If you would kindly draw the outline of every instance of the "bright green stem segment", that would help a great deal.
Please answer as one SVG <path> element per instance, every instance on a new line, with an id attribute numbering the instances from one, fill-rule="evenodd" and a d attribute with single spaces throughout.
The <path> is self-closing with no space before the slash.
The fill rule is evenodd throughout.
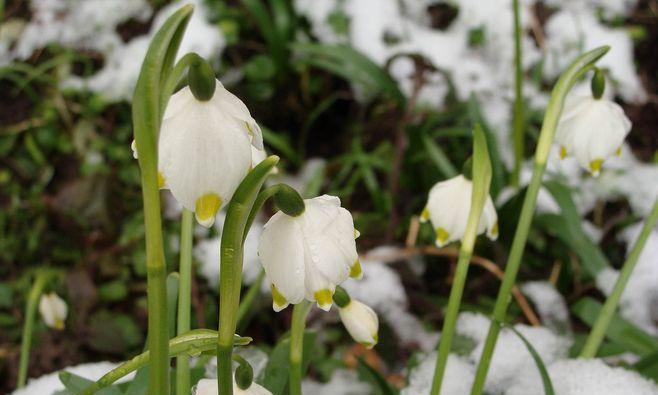
<path id="1" fill-rule="evenodd" d="M 183 209 L 181 224 L 180 259 L 179 270 L 179 282 L 177 328 L 177 336 L 184 334 L 190 330 L 191 302 L 192 255 L 194 215 L 190 210 Z M 177 395 L 189 395 L 191 386 L 190 382 L 189 357 L 186 355 L 177 356 L 176 365 L 176 391 Z"/>
<path id="2" fill-rule="evenodd" d="M 472 160 L 472 174 L 473 190 L 470 210 L 464 235 L 462 239 L 457 266 L 451 290 L 441 335 L 437 357 L 437 361 L 430 394 L 439 395 L 450 351 L 464 287 L 482 213 L 489 194 L 492 172 L 485 134 L 479 125 L 475 126 L 474 133 L 474 154 Z"/>
<path id="3" fill-rule="evenodd" d="M 658 219 L 658 197 L 652 210 L 645 222 L 638 238 L 622 268 L 618 279 L 611 293 L 607 299 L 589 335 L 581 352 L 580 357 L 585 358 L 591 358 L 595 357 L 600 346 L 618 305 L 620 299 L 639 258 L 648 238 L 655 226 Z"/>
<path id="4" fill-rule="evenodd" d="M 496 322 L 504 323 L 507 310 L 511 298 L 511 294 L 520 265 L 534 213 L 536 202 L 547 160 L 567 94 L 579 78 L 594 66 L 594 63 L 607 53 L 610 47 L 602 46 L 579 56 L 559 78 L 554 88 L 546 111 L 535 154 L 535 163 L 531 180 L 526 192 L 522 208 L 505 270 L 505 274 L 501 284 L 494 308 L 492 320 L 477 369 L 471 393 L 473 395 L 478 395 L 482 394 L 488 370 L 495 347 L 500 328 Z"/>
<path id="5" fill-rule="evenodd" d="M 293 311 L 291 332 L 290 339 L 290 351 L 289 360 L 290 364 L 289 377 L 289 395 L 301 395 L 303 348 L 304 333 L 306 324 L 306 319 L 310 311 L 312 304 L 308 301 L 305 300 L 294 306 Z"/>
<path id="6" fill-rule="evenodd" d="M 219 300 L 220 309 L 219 314 L 219 333 L 217 345 L 218 381 L 219 395 L 233 395 L 232 378 L 232 361 L 233 337 L 237 323 L 242 278 L 243 256 L 243 242 L 245 235 L 248 230 L 246 226 L 252 216 L 252 209 L 262 185 L 272 169 L 278 162 L 279 158 L 275 156 L 270 156 L 253 169 L 244 179 L 234 194 L 229 205 L 222 234 L 220 254 L 221 258 Z"/>
<path id="7" fill-rule="evenodd" d="M 242 321 L 249 311 L 253 303 L 260 292 L 261 287 L 265 277 L 265 273 L 262 268 L 256 280 L 250 286 L 243 300 L 240 304 L 237 314 L 237 322 L 240 327 L 244 328 Z"/>
<path id="8" fill-rule="evenodd" d="M 148 345 L 151 355 L 151 365 L 149 371 L 149 393 L 153 395 L 169 394 L 169 369 L 168 346 L 169 342 L 166 295 L 166 267 L 164 258 L 159 190 L 157 172 L 158 161 L 157 154 L 158 136 L 163 113 L 170 94 L 167 81 L 173 69 L 174 62 L 185 28 L 193 10 L 193 6 L 183 6 L 166 21 L 153 38 L 144 60 L 136 86 L 132 104 L 133 125 L 141 173 L 144 213 L 146 250 L 148 313 Z"/>
<path id="9" fill-rule="evenodd" d="M 519 0 L 513 0 L 514 29 L 515 49 L 515 98 L 513 116 L 513 135 L 515 160 L 511 180 L 512 186 L 518 187 L 525 146 L 524 123 L 523 83 L 522 54 L 522 48 L 521 43 L 522 35 L 520 17 Z"/>
<path id="10" fill-rule="evenodd" d="M 25 320 L 23 328 L 20 359 L 17 383 L 16 387 L 21 388 L 26 385 L 28 369 L 30 351 L 35 319 L 37 307 L 44 288 L 54 273 L 47 271 L 42 271 L 38 273 L 28 296 L 25 312 Z"/>

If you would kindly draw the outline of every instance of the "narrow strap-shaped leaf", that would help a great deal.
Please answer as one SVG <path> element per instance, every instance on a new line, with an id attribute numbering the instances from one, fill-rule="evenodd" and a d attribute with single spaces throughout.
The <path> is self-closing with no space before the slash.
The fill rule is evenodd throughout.
<path id="1" fill-rule="evenodd" d="M 523 343 L 531 355 L 537 367 L 541 377 L 544 388 L 545 395 L 555 395 L 553 385 L 544 363 L 540 355 L 528 340 L 516 329 L 512 326 L 504 325 L 506 327 L 516 334 Z"/>

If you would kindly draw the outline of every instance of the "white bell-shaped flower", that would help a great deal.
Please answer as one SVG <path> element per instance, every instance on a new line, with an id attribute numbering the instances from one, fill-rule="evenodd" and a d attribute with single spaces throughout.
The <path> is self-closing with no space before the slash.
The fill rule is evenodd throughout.
<path id="1" fill-rule="evenodd" d="M 68 313 L 68 309 L 67 305 L 55 292 L 42 295 L 39 302 L 39 311 L 43 319 L 47 326 L 59 330 L 64 329 L 64 323 Z"/>
<path id="2" fill-rule="evenodd" d="M 462 238 L 465 232 L 470 211 L 473 186 L 472 181 L 461 175 L 436 183 L 430 191 L 426 206 L 421 215 L 421 223 L 430 220 L 436 232 L 436 245 L 440 247 Z M 495 240 L 498 236 L 498 220 L 496 210 L 490 196 L 488 196 L 479 223 L 477 234 L 481 234 L 485 232 L 490 239 Z"/>
<path id="3" fill-rule="evenodd" d="M 374 347 L 378 341 L 379 320 L 377 315 L 372 308 L 352 298 L 345 307 L 339 307 L 339 315 L 343 324 L 348 332 L 355 341 L 369 348 Z"/>
<path id="4" fill-rule="evenodd" d="M 560 156 L 563 158 L 569 155 L 575 156 L 581 166 L 589 171 L 594 177 L 600 173 L 604 161 L 614 154 L 621 155 L 621 145 L 631 129 L 632 123 L 626 116 L 622 108 L 616 103 L 603 97 L 597 99 L 590 93 L 588 94 L 572 94 L 567 97 L 562 115 L 558 124 L 555 139 L 556 143 L 560 146 Z"/>
<path id="5" fill-rule="evenodd" d="M 216 379 L 201 379 L 195 387 L 193 394 L 196 395 L 218 395 L 218 387 Z M 254 382 L 246 389 L 242 389 L 238 386 L 234 379 L 233 386 L 233 395 L 272 395 L 272 393 L 268 390 L 262 386 Z"/>
<path id="6" fill-rule="evenodd" d="M 325 310 L 329 310 L 332 304 L 332 297 L 336 286 L 350 277 L 359 278 L 363 275 L 358 257 L 355 240 L 358 234 L 354 228 L 352 216 L 347 210 L 341 207 L 339 198 L 325 195 L 304 201 L 306 207 L 303 213 L 295 217 L 287 215 L 280 211 L 273 215 L 264 227 L 258 250 L 260 259 L 271 285 L 274 311 L 279 311 L 291 304 L 296 304 L 305 299 L 317 302 L 318 306 Z"/>
<path id="7" fill-rule="evenodd" d="M 214 223 L 215 216 L 222 205 L 229 202 L 238 186 L 255 163 L 259 163 L 264 151 L 261 129 L 252 117 L 243 102 L 227 90 L 218 80 L 213 97 L 206 101 L 197 100 L 188 86 L 171 96 L 164 114 L 158 142 L 158 181 L 160 188 L 168 188 L 179 203 L 189 210 L 194 211 L 197 221 L 204 226 L 209 227 Z M 132 143 L 133 155 L 137 157 L 137 147 Z"/>

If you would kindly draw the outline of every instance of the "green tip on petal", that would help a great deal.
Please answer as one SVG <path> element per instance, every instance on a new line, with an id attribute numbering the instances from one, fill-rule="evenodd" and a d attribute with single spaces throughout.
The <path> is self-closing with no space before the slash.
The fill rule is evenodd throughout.
<path id="1" fill-rule="evenodd" d="M 562 146 L 560 148 L 560 158 L 562 159 L 566 158 L 567 154 L 567 152 L 566 147 Z"/>
<path id="2" fill-rule="evenodd" d="M 436 229 L 436 246 L 441 247 L 445 245 L 449 239 L 450 235 L 448 231 L 441 227 L 440 227 Z"/>
<path id="3" fill-rule="evenodd" d="M 359 259 L 357 259 L 352 266 L 351 266 L 349 275 L 351 278 L 360 279 L 362 276 L 362 269 L 361 264 Z"/>
<path id="4" fill-rule="evenodd" d="M 591 172 L 593 176 L 597 176 L 600 172 L 604 161 L 603 159 L 596 159 L 591 161 L 589 165 L 590 169 L 590 173 Z"/>
<path id="5" fill-rule="evenodd" d="M 333 292 L 329 289 L 322 289 L 314 293 L 314 297 L 317 303 L 318 307 L 326 311 L 330 309 L 332 304 Z"/>
<path id="6" fill-rule="evenodd" d="M 423 223 L 428 221 L 429 219 L 429 211 L 427 207 L 425 207 L 422 212 L 420 216 L 420 221 L 423 222 Z"/>
<path id="7" fill-rule="evenodd" d="M 217 194 L 213 193 L 208 193 L 197 199 L 195 206 L 195 216 L 198 222 L 205 227 L 209 227 L 213 225 L 215 218 L 216 214 L 220 208 L 222 204 L 222 199 Z"/>
<path id="8" fill-rule="evenodd" d="M 285 297 L 280 293 L 274 284 L 271 284 L 271 290 L 273 301 L 273 309 L 277 312 L 278 312 L 286 308 L 289 304 L 289 303 Z"/>

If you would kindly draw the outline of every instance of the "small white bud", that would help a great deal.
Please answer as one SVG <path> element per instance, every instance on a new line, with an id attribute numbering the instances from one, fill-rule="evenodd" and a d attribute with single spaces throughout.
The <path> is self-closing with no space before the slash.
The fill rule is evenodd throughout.
<path id="1" fill-rule="evenodd" d="M 349 303 L 344 307 L 339 309 L 339 315 L 346 329 L 355 341 L 362 344 L 368 348 L 374 347 L 378 341 L 378 335 L 379 321 L 375 312 L 368 306 L 352 298 Z"/>
<path id="2" fill-rule="evenodd" d="M 43 319 L 47 326 L 59 330 L 64 329 L 64 323 L 66 319 L 68 311 L 68 308 L 65 302 L 55 293 L 49 293 L 41 296 L 39 304 L 39 311 Z"/>

